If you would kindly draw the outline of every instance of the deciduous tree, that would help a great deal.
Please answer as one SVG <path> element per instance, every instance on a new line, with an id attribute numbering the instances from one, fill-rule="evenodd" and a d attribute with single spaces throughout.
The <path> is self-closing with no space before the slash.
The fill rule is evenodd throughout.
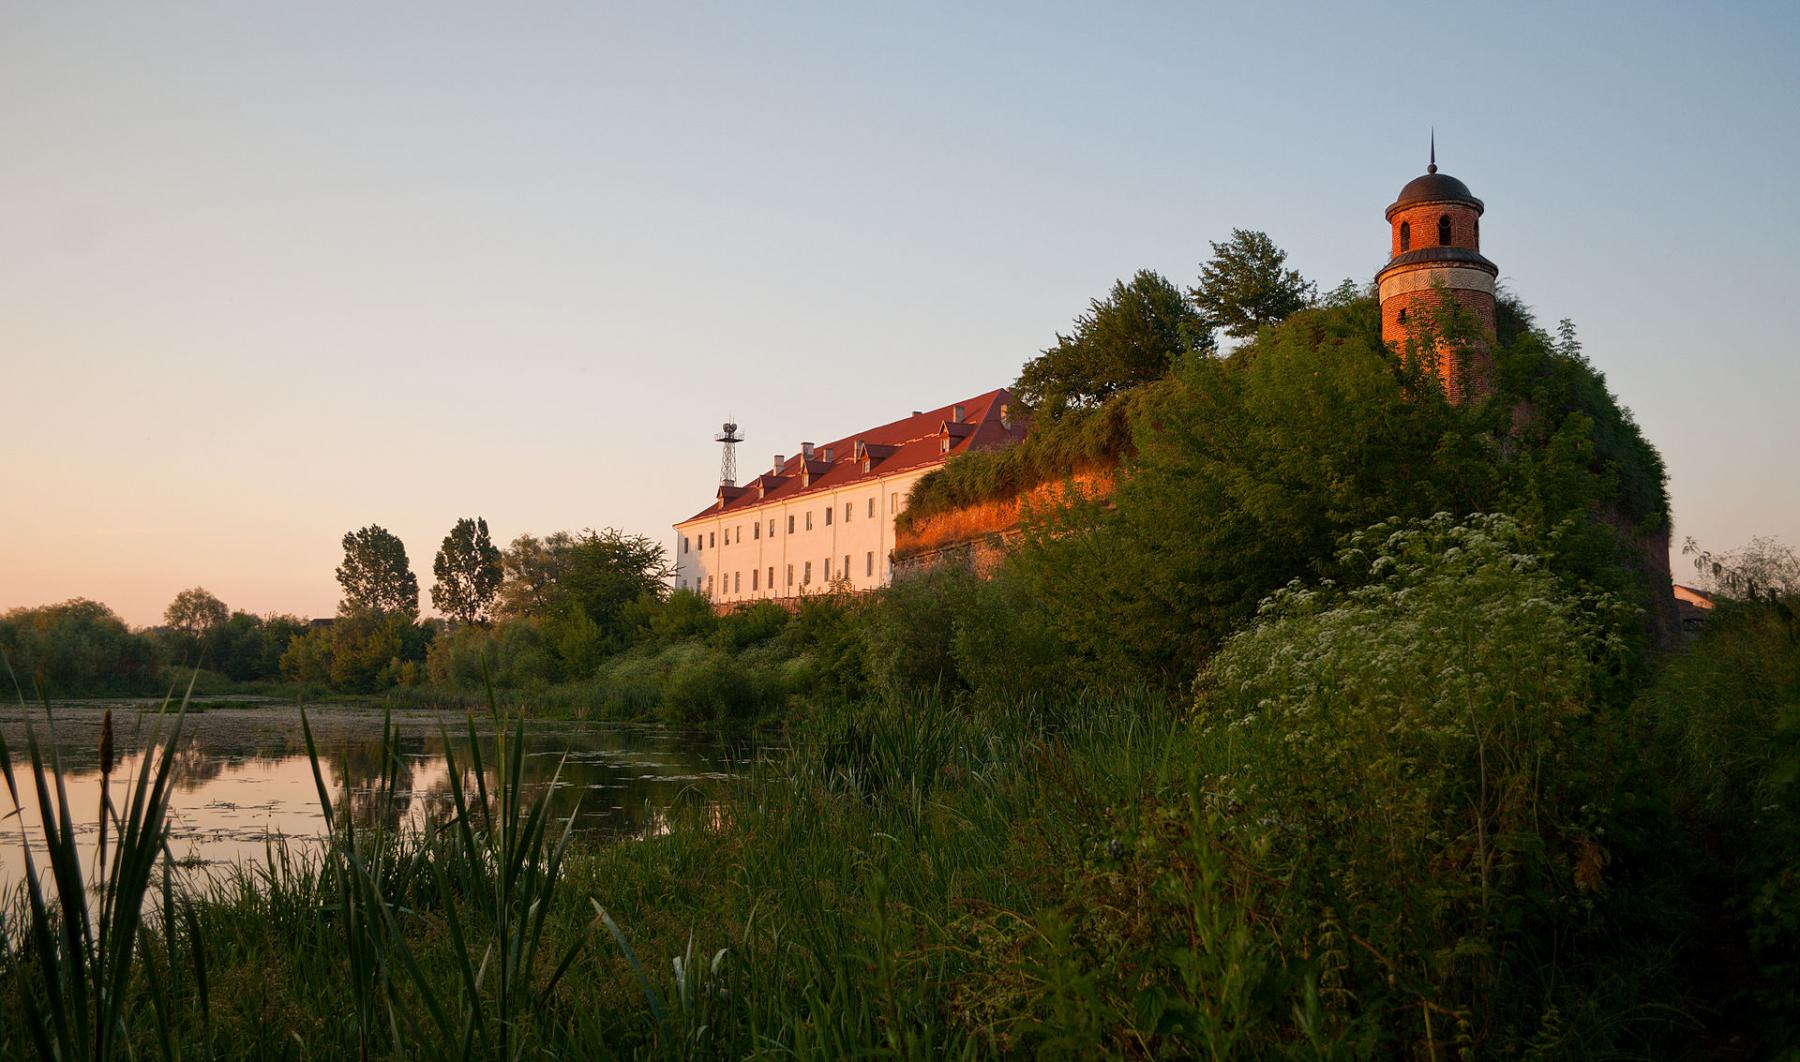
<path id="1" fill-rule="evenodd" d="M 1263 325 L 1272 324 L 1313 303 L 1316 288 L 1297 271 L 1284 268 L 1287 255 L 1263 232 L 1235 229 L 1226 243 L 1212 243 L 1213 257 L 1202 266 L 1199 283 L 1190 293 L 1200 312 L 1213 324 L 1235 338 L 1253 337 Z"/>
<path id="2" fill-rule="evenodd" d="M 164 620 L 172 635 L 173 653 L 190 664 L 196 664 L 204 652 L 214 658 L 207 666 L 218 667 L 218 640 L 223 635 L 231 613 L 224 602 L 201 586 L 181 591 L 165 610 Z"/>
<path id="3" fill-rule="evenodd" d="M 500 550 L 492 544 L 485 518 L 464 518 L 458 520 L 443 542 L 435 558 L 433 568 L 437 580 L 431 591 L 433 605 L 446 615 L 466 623 L 487 622 L 502 581 L 502 559 Z"/>
<path id="4" fill-rule="evenodd" d="M 404 545 L 396 536 L 377 525 L 370 525 L 357 531 L 346 533 L 342 541 L 345 554 L 344 562 L 335 572 L 344 593 L 344 600 L 340 604 L 340 612 L 346 614 L 361 609 L 399 613 L 413 619 L 417 618 L 419 590 L 416 576 L 412 573 Z"/>
<path id="5" fill-rule="evenodd" d="M 1179 354 L 1213 349 L 1210 327 L 1174 284 L 1150 270 L 1141 270 L 1128 282 L 1116 281 L 1106 298 L 1091 300 L 1088 311 L 1076 318 L 1071 334 L 1057 334 L 1057 344 L 1026 364 L 1014 388 L 1022 400 L 1054 418 L 1066 409 L 1095 407 L 1120 390 L 1164 376 Z"/>

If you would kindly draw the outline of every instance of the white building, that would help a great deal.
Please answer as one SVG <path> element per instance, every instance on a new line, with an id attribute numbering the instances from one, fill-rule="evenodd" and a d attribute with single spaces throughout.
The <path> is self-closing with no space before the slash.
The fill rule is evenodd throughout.
<path id="1" fill-rule="evenodd" d="M 775 455 L 770 470 L 741 485 L 721 483 L 711 506 L 675 525 L 676 588 L 699 591 L 720 605 L 764 599 L 789 599 L 834 589 L 867 591 L 889 583 L 896 517 L 904 509 L 911 488 L 920 478 L 957 454 L 1017 442 L 1026 430 L 1008 390 L 1000 389 L 938 409 L 920 413 L 820 446 L 805 442 L 796 456 Z"/>

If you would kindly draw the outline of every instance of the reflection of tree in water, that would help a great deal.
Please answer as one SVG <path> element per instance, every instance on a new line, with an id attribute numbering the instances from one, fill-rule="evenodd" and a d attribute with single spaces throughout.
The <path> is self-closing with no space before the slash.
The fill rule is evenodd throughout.
<path id="1" fill-rule="evenodd" d="M 321 759 L 329 763 L 333 804 L 340 808 L 348 805 L 352 822 L 359 828 L 375 827 L 397 828 L 407 815 L 414 797 L 413 784 L 417 764 L 428 752 L 425 738 L 396 735 L 392 748 L 384 748 L 380 734 L 342 742 L 329 751 L 321 750 Z M 384 765 L 389 767 L 389 776 L 384 784 Z M 391 765 L 384 762 L 384 756 L 393 758 Z"/>
<path id="2" fill-rule="evenodd" d="M 549 811 L 558 831 L 571 814 L 577 814 L 576 830 L 642 837 L 658 827 L 663 808 L 693 784 L 669 776 L 715 773 L 717 766 L 698 754 L 659 740 L 655 753 L 659 763 L 647 763 L 643 748 L 621 747 L 619 734 L 532 733 L 528 730 L 522 763 L 525 792 L 529 801 L 549 791 Z M 467 739 L 451 741 L 465 800 L 478 820 L 479 792 Z M 434 780 L 422 797 L 437 823 L 447 823 L 454 805 L 448 775 Z M 497 746 L 491 735 L 480 736 L 480 757 L 490 803 L 489 814 L 497 814 L 496 767 Z M 433 737 L 433 758 L 442 757 L 441 740 Z"/>

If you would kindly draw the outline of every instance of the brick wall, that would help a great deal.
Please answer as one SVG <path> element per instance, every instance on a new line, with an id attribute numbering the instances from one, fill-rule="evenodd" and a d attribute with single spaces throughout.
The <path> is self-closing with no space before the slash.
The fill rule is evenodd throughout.
<path id="1" fill-rule="evenodd" d="M 1393 295 L 1381 303 L 1383 340 L 1397 351 L 1403 353 L 1416 325 L 1429 325 L 1437 317 L 1445 300 L 1452 300 L 1479 321 L 1485 335 L 1491 340 L 1496 335 L 1496 312 L 1494 296 L 1488 292 L 1465 289 L 1430 288 Z M 1439 342 L 1437 357 L 1437 368 L 1447 396 L 1455 402 L 1485 390 L 1492 383 L 1491 355 L 1486 343 L 1477 343 L 1468 352 L 1465 365 L 1446 344 Z"/>
<path id="2" fill-rule="evenodd" d="M 1465 205 L 1438 203 L 1407 207 L 1397 212 L 1390 218 L 1391 230 L 1391 256 L 1402 253 L 1400 245 L 1400 229 L 1402 221 L 1411 224 L 1411 250 L 1440 246 L 1438 238 L 1438 218 L 1449 214 L 1452 226 L 1450 245 L 1479 251 L 1479 216 L 1473 208 Z"/>

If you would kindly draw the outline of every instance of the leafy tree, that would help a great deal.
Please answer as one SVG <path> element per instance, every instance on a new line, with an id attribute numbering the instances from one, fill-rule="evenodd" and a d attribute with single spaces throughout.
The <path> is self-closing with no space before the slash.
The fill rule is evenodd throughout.
<path id="1" fill-rule="evenodd" d="M 159 676 L 161 661 L 155 641 L 133 631 L 105 605 L 87 599 L 75 599 L 58 604 L 14 609 L 0 615 L 0 650 L 20 686 L 13 694 L 44 691 L 53 696 L 110 693 L 156 692 L 160 686 Z"/>
<path id="2" fill-rule="evenodd" d="M 1263 232 L 1235 229 L 1227 243 L 1212 243 L 1213 257 L 1202 265 L 1199 283 L 1190 293 L 1195 303 L 1208 320 L 1235 338 L 1251 338 L 1264 326 L 1282 320 L 1313 303 L 1316 288 L 1297 271 L 1284 268 L 1287 255 Z"/>
<path id="3" fill-rule="evenodd" d="M 627 635 L 627 618 L 641 598 L 661 599 L 668 593 L 667 580 L 673 575 L 663 547 L 645 536 L 627 534 L 614 528 L 596 532 L 590 528 L 574 538 L 566 553 L 551 608 L 565 616 L 578 611 L 594 622 L 614 644 L 622 643 Z"/>
<path id="4" fill-rule="evenodd" d="M 225 603 L 202 587 L 195 587 L 180 592 L 166 609 L 164 615 L 165 623 L 175 635 L 176 644 L 190 663 L 196 663 L 215 635 L 223 630 L 231 615 Z"/>
<path id="5" fill-rule="evenodd" d="M 485 518 L 461 518 L 444 539 L 433 566 L 436 582 L 431 591 L 433 604 L 442 612 L 465 623 L 487 622 L 503 578 L 501 552 L 492 544 Z"/>
<path id="6" fill-rule="evenodd" d="M 1026 364 L 1014 388 L 1023 401 L 1055 418 L 1067 409 L 1094 407 L 1120 390 L 1164 376 L 1179 355 L 1213 350 L 1211 330 L 1174 284 L 1150 270 L 1140 270 L 1128 283 L 1117 280 L 1106 298 L 1091 300 L 1088 311 L 1076 318 L 1071 335 L 1057 334 L 1057 344 Z"/>
<path id="7" fill-rule="evenodd" d="M 1295 314 L 1228 358 L 1187 362 L 1170 387 L 1147 390 L 1153 401 L 1134 411 L 1136 447 L 1111 498 L 1026 521 L 1026 544 L 1011 559 L 1059 636 L 1074 646 L 1095 680 L 1185 682 L 1222 639 L 1254 614 L 1258 600 L 1295 578 L 1332 576 L 1338 542 L 1348 533 L 1392 517 L 1425 518 L 1434 513 L 1504 512 L 1514 517 L 1561 572 L 1593 592 L 1607 591 L 1625 608 L 1652 604 L 1651 579 L 1634 536 L 1667 524 L 1660 460 L 1588 365 L 1535 328 L 1494 350 L 1501 393 L 1496 401 L 1461 408 L 1447 404 L 1429 374 L 1394 356 L 1381 342 L 1378 307 L 1373 299 Z M 1642 641 L 1648 630 L 1618 632 Z"/>
<path id="8" fill-rule="evenodd" d="M 345 594 L 339 610 L 345 615 L 363 609 L 402 614 L 410 619 L 417 618 L 419 590 L 417 580 L 411 569 L 404 545 L 396 536 L 377 525 L 370 525 L 357 531 L 346 533 L 342 541 L 345 554 L 344 562 L 335 572 Z"/>
<path id="9" fill-rule="evenodd" d="M 502 553 L 503 582 L 500 587 L 495 613 L 510 618 L 548 615 L 561 597 L 560 581 L 575 539 L 569 532 L 559 530 L 540 539 L 530 534 L 519 535 Z"/>

